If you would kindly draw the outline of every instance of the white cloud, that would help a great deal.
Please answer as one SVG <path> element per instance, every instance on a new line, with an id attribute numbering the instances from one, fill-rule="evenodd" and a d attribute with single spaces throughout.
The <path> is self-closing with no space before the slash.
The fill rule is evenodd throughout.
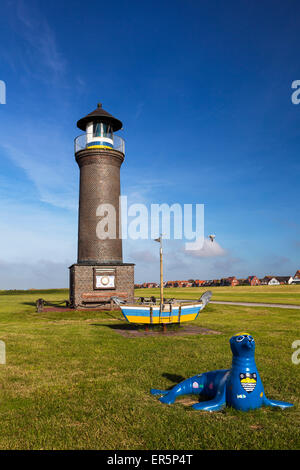
<path id="1" fill-rule="evenodd" d="M 203 243 L 203 239 L 199 239 L 192 243 L 189 243 L 189 246 L 193 249 L 185 250 L 186 254 L 193 257 L 204 257 L 202 258 L 215 257 L 224 256 L 228 253 L 220 245 L 219 243 L 215 241 L 211 242 L 210 238 L 205 238 Z"/>
<path id="2" fill-rule="evenodd" d="M 31 263 L 0 261 L 0 289 L 39 289 L 60 288 L 64 288 L 68 287 L 68 281 L 69 273 L 68 266 L 72 263 L 64 262 L 56 262 L 42 259 Z"/>
<path id="3" fill-rule="evenodd" d="M 154 263 L 158 263 L 159 258 L 155 254 L 149 250 L 142 250 L 140 251 L 136 251 L 130 252 L 129 256 L 130 258 L 135 260 L 135 262 L 144 263 L 149 263 L 153 264 Z"/>

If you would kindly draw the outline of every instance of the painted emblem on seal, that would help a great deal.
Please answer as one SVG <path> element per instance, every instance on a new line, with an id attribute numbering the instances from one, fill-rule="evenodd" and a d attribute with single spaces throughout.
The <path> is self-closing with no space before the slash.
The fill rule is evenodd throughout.
<path id="1" fill-rule="evenodd" d="M 256 373 L 240 373 L 240 382 L 244 390 L 248 393 L 250 393 L 255 389 L 257 381 L 257 377 Z"/>

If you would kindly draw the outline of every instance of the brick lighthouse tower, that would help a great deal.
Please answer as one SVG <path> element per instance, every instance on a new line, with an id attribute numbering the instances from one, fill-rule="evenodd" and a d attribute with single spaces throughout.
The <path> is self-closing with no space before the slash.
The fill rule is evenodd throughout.
<path id="1" fill-rule="evenodd" d="M 79 212 L 78 233 L 78 262 L 70 267 L 70 303 L 75 308 L 91 307 L 109 303 L 111 296 L 118 296 L 133 302 L 134 290 L 134 265 L 130 263 L 123 263 L 119 199 L 120 195 L 120 168 L 124 160 L 125 152 L 124 140 L 114 133 L 122 128 L 122 122 L 115 118 L 102 108 L 99 102 L 97 109 L 78 121 L 77 126 L 85 133 L 75 138 L 75 157 L 80 170 Z"/>

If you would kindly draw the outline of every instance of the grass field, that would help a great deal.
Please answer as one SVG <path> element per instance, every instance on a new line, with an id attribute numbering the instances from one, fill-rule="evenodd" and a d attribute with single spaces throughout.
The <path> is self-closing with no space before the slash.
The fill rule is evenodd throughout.
<path id="1" fill-rule="evenodd" d="M 282 285 L 278 286 L 244 286 L 226 287 L 186 288 L 164 288 L 164 295 L 166 298 L 189 299 L 198 299 L 204 291 L 209 290 L 213 292 L 212 300 L 236 301 L 247 302 L 259 302 L 278 303 L 300 305 L 300 285 Z M 143 296 L 148 297 L 153 295 L 159 297 L 159 288 L 154 289 L 136 289 L 134 294 L 138 297 Z"/>
<path id="2" fill-rule="evenodd" d="M 0 366 L 0 449 L 244 449 L 295 449 L 300 447 L 299 426 L 299 403 L 300 367 L 291 362 L 292 342 L 300 337 L 299 311 L 273 308 L 209 305 L 194 323 L 204 327 L 220 331 L 221 335 L 199 336 L 162 336 L 124 338 L 111 327 L 122 323 L 120 313 L 107 314 L 93 311 L 75 312 L 45 312 L 39 315 L 35 311 L 34 302 L 39 296 L 52 301 L 67 298 L 67 290 L 0 293 L 0 339 L 6 342 L 7 364 Z M 230 367 L 231 355 L 228 341 L 231 335 L 242 330 L 250 331 L 256 339 L 256 361 L 267 395 L 275 399 L 293 402 L 296 406 L 284 411 L 265 408 L 245 413 L 229 409 L 214 414 L 194 411 L 181 402 L 171 406 L 163 405 L 148 393 L 151 387 L 168 388 L 179 380 L 204 371 Z"/>

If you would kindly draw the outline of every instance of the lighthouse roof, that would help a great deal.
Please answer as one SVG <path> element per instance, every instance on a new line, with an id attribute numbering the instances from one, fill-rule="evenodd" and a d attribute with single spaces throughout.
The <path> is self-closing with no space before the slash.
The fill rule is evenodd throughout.
<path id="1" fill-rule="evenodd" d="M 77 121 L 77 127 L 85 132 L 87 123 L 101 120 L 101 122 L 104 122 L 109 124 L 112 126 L 114 133 L 122 128 L 122 122 L 114 117 L 102 108 L 102 104 L 98 102 L 98 105 L 96 109 L 84 117 Z"/>

